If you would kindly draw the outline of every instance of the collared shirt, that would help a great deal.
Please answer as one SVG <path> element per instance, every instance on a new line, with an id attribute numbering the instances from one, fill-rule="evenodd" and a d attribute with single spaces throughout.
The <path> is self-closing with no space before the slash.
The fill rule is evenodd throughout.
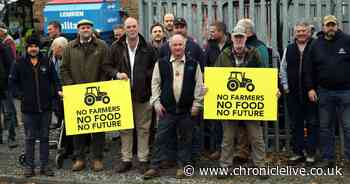
<path id="1" fill-rule="evenodd" d="M 86 43 L 90 43 L 92 41 L 92 37 L 91 37 L 86 41 L 85 41 L 81 39 L 80 40 L 81 45 L 82 44 Z"/>
<path id="2" fill-rule="evenodd" d="M 185 64 L 186 60 L 184 55 L 181 59 L 175 59 L 175 57 L 171 56 L 170 61 L 168 61 L 172 63 L 173 71 L 173 91 L 176 102 L 178 102 L 181 96 L 183 81 Z M 152 80 L 152 96 L 150 102 L 151 104 L 157 108 L 160 104 L 160 98 L 161 90 L 160 86 L 161 84 L 161 80 L 158 63 L 156 63 L 154 68 Z M 194 99 L 192 107 L 195 107 L 199 109 L 203 106 L 203 92 L 202 94 L 203 80 L 202 74 L 199 64 L 196 69 L 196 73 L 195 77 L 196 83 L 194 91 Z"/>
<path id="3" fill-rule="evenodd" d="M 58 58 L 59 57 L 52 56 L 52 64 L 54 64 L 54 67 L 58 75 L 60 72 L 60 67 L 62 59 Z M 60 79 L 60 76 L 59 77 Z"/>
<path id="4" fill-rule="evenodd" d="M 184 56 L 180 59 L 176 59 L 175 57 L 171 56 L 170 61 L 172 63 L 173 73 L 173 90 L 174 96 L 177 103 L 179 101 L 182 89 L 183 79 L 184 70 L 185 64 L 185 56 Z"/>
<path id="5" fill-rule="evenodd" d="M 129 39 L 126 39 L 126 43 L 128 48 L 128 52 L 130 64 L 131 70 L 130 79 L 132 83 L 133 79 L 132 81 L 133 77 L 133 74 L 135 59 L 136 52 L 139 44 L 139 37 L 137 40 L 136 47 L 134 49 L 130 48 L 130 46 L 128 40 Z"/>

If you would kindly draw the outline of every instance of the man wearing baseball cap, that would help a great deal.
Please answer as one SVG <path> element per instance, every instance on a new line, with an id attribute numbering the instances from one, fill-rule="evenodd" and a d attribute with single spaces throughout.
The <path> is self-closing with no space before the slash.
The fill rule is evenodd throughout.
<path id="1" fill-rule="evenodd" d="M 186 47 L 185 51 L 187 55 L 188 55 L 199 62 L 202 70 L 202 72 L 204 68 L 203 59 L 203 52 L 201 48 L 194 40 L 194 39 L 189 36 L 188 37 L 187 27 L 187 23 L 185 19 L 184 18 L 176 17 L 174 21 L 174 27 L 173 34 L 180 34 L 184 36 L 186 40 Z M 170 50 L 169 43 L 165 44 L 163 44 L 163 45 L 160 49 L 159 59 L 167 56 L 170 57 Z"/>
<path id="2" fill-rule="evenodd" d="M 87 19 L 83 19 L 77 23 L 78 35 L 76 39 L 70 42 L 63 52 L 62 61 L 60 68 L 60 76 L 64 85 L 69 85 L 102 81 L 105 79 L 101 65 L 107 58 L 107 46 L 105 42 L 93 36 L 93 22 Z M 92 166 L 92 170 L 97 172 L 103 170 L 103 163 L 102 161 L 105 137 L 105 133 L 93 133 L 95 134 L 77 135 L 73 137 L 75 162 L 72 167 L 72 171 L 80 171 L 84 169 L 86 165 L 85 162 L 85 146 L 87 140 L 91 137 Z"/>
<path id="3" fill-rule="evenodd" d="M 335 124 L 334 117 L 339 114 L 339 118 L 342 122 L 344 134 L 345 152 L 345 159 L 350 160 L 350 116 L 348 116 L 350 113 L 350 79 L 348 76 L 350 65 L 350 36 L 339 29 L 339 23 L 336 17 L 332 15 L 328 15 L 323 18 L 323 32 L 324 34 L 314 41 L 310 48 L 310 53 L 305 61 L 305 86 L 308 91 L 308 96 L 310 101 L 319 103 L 320 135 L 322 161 L 316 165 L 320 167 L 330 168 L 335 167 L 335 156 L 334 149 L 335 139 L 334 134 Z"/>
<path id="4" fill-rule="evenodd" d="M 220 166 L 226 168 L 231 167 L 232 165 L 234 154 L 234 140 L 235 134 L 239 134 L 242 132 L 237 131 L 240 123 L 244 124 L 247 128 L 249 144 L 252 146 L 252 157 L 254 166 L 259 167 L 265 167 L 265 158 L 266 154 L 265 145 L 263 137 L 263 132 L 259 122 L 257 121 L 239 121 L 222 121 L 223 131 L 223 139 L 221 149 Z M 245 27 L 238 25 L 234 29 L 231 35 L 233 46 L 227 48 L 222 51 L 214 65 L 214 67 L 242 67 L 259 68 L 263 66 L 260 56 L 256 48 L 248 48 L 246 44 L 247 36 L 245 32 Z M 221 178 L 228 176 L 219 176 Z M 263 178 L 266 176 L 260 176 Z"/>

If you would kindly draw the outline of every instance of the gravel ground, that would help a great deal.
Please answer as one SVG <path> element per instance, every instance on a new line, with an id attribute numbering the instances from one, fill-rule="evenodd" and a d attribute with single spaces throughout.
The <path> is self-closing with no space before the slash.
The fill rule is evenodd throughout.
<path id="1" fill-rule="evenodd" d="M 92 172 L 89 168 L 81 172 L 71 172 L 70 170 L 72 163 L 70 159 L 65 160 L 64 163 L 63 168 L 58 170 L 54 167 L 55 177 L 46 177 L 38 175 L 30 179 L 24 178 L 22 174 L 23 169 L 18 160 L 23 150 L 23 129 L 20 125 L 17 130 L 17 137 L 19 145 L 17 148 L 9 149 L 6 144 L 0 144 L 0 184 L 15 184 L 19 183 L 32 184 L 32 183 L 39 184 L 49 184 L 53 183 L 68 184 L 93 184 L 97 183 L 112 184 L 134 184 L 138 183 L 159 184 L 177 183 L 186 184 L 198 184 L 202 183 L 215 184 L 304 184 L 350 184 L 350 166 L 344 167 L 343 170 L 344 176 L 271 176 L 266 180 L 262 180 L 255 176 L 235 176 L 224 179 L 218 179 L 214 176 L 199 176 L 199 171 L 195 172 L 195 175 L 186 179 L 178 180 L 174 178 L 175 169 L 161 170 L 162 177 L 155 179 L 146 181 L 142 179 L 142 175 L 135 169 L 125 174 L 117 174 L 113 172 L 114 167 L 120 162 L 120 141 L 107 141 L 110 149 L 105 154 L 104 165 L 105 163 L 105 170 L 101 172 L 97 173 Z M 268 162 L 271 164 L 280 166 L 286 166 L 287 153 L 271 154 L 268 154 Z M 216 167 L 216 163 L 208 160 L 203 157 L 197 167 Z M 54 166 L 54 159 L 56 155 L 56 150 L 54 149 L 50 151 L 50 163 Z M 49 137 L 51 138 L 55 137 L 56 131 Z M 338 165 L 342 165 L 342 161 L 338 161 Z M 133 165 L 138 165 L 135 161 Z"/>
<path id="2" fill-rule="evenodd" d="M 65 160 L 63 168 L 58 170 L 55 168 L 55 177 L 36 176 L 31 179 L 27 179 L 22 176 L 22 166 L 19 164 L 18 159 L 23 150 L 23 129 L 19 127 L 18 137 L 19 147 L 13 149 L 9 149 L 6 144 L 0 145 L 0 184 L 21 183 L 81 183 L 88 184 L 92 183 L 117 184 L 122 184 L 126 183 L 131 184 L 142 183 L 157 184 L 155 183 L 166 184 L 170 183 L 193 184 L 201 183 L 216 184 L 278 184 L 282 183 L 299 184 L 303 183 L 312 184 L 331 184 L 346 184 L 350 183 L 349 170 L 344 170 L 344 176 L 324 176 L 320 177 L 304 176 L 272 176 L 265 180 L 261 180 L 257 177 L 253 176 L 235 176 L 222 180 L 223 179 L 218 179 L 214 176 L 199 176 L 198 171 L 194 176 L 187 179 L 178 180 L 174 178 L 175 169 L 162 170 L 162 176 L 156 179 L 144 181 L 139 173 L 135 169 L 125 174 L 117 174 L 113 172 L 114 166 L 118 164 L 120 156 L 119 151 L 119 141 L 108 142 L 110 148 L 109 152 L 105 152 L 105 171 L 97 173 L 92 172 L 89 168 L 81 172 L 74 173 L 70 171 L 72 163 L 69 159 Z M 282 153 L 280 154 L 269 154 L 268 161 L 272 164 L 282 166 L 286 166 L 286 153 Z M 203 158 L 199 164 L 198 167 L 216 166 L 216 163 Z M 56 154 L 56 150 L 51 150 L 50 153 L 51 164 L 55 165 L 53 161 Z M 136 161 L 134 165 L 137 165 Z"/>

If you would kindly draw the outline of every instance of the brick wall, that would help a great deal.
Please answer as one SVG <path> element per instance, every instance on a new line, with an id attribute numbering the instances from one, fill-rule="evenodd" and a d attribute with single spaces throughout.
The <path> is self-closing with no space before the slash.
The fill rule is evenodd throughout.
<path id="1" fill-rule="evenodd" d="M 124 9 L 130 14 L 128 15 L 136 18 L 138 18 L 138 0 L 124 0 L 123 5 Z"/>
<path id="2" fill-rule="evenodd" d="M 48 0 L 35 0 L 33 4 L 34 24 L 35 29 L 42 30 L 44 29 L 44 24 L 43 9 L 45 5 Z"/>

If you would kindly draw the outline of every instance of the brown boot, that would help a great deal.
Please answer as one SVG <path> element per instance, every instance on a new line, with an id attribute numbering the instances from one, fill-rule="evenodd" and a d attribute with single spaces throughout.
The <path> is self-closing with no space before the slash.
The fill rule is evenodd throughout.
<path id="1" fill-rule="evenodd" d="M 176 161 L 170 160 L 163 160 L 162 162 L 161 160 L 160 167 L 162 169 L 167 169 L 171 168 L 176 167 L 177 163 L 176 165 Z"/>
<path id="2" fill-rule="evenodd" d="M 219 151 L 215 151 L 215 152 L 209 155 L 209 159 L 212 160 L 219 160 L 220 158 L 220 152 Z"/>
<path id="3" fill-rule="evenodd" d="M 80 171 L 84 169 L 85 167 L 85 162 L 82 160 L 76 160 L 73 165 L 72 167 L 72 171 Z"/>
<path id="4" fill-rule="evenodd" d="M 123 173 L 128 171 L 131 170 L 132 166 L 132 163 L 130 162 L 121 162 L 121 164 L 117 167 L 116 172 L 119 173 Z"/>
<path id="5" fill-rule="evenodd" d="M 160 177 L 159 171 L 155 169 L 150 169 L 144 173 L 143 178 L 143 179 L 147 180 L 145 179 L 151 179 L 156 177 Z"/>
<path id="6" fill-rule="evenodd" d="M 184 170 L 182 169 L 177 169 L 176 172 L 176 179 L 182 179 L 186 177 L 185 173 L 184 175 Z"/>
<path id="7" fill-rule="evenodd" d="M 144 174 L 148 169 L 148 162 L 140 162 L 139 161 L 138 170 L 140 174 Z"/>
<path id="8" fill-rule="evenodd" d="M 103 162 L 100 160 L 93 160 L 92 163 L 92 170 L 96 172 L 102 171 L 104 169 Z"/>
<path id="9" fill-rule="evenodd" d="M 35 176 L 35 172 L 33 168 L 27 167 L 24 168 L 24 173 L 23 173 L 25 177 L 28 177 L 26 178 L 31 177 Z"/>

